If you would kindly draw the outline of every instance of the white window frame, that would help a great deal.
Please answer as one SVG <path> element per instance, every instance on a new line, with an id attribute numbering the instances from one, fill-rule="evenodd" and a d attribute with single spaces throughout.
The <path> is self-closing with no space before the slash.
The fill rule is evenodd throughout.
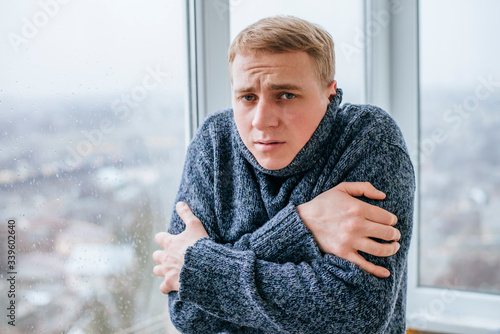
<path id="1" fill-rule="evenodd" d="M 230 29 L 229 24 L 230 0 L 186 0 L 188 20 L 188 51 L 189 59 L 188 64 L 189 82 L 189 110 L 186 122 L 186 141 L 190 142 L 196 131 L 208 114 L 231 106 L 231 84 L 229 78 L 229 73 L 227 57 L 227 53 L 230 43 Z"/>
<path id="2" fill-rule="evenodd" d="M 415 168 L 417 180 L 414 227 L 409 264 L 407 315 L 411 329 L 448 333 L 467 334 L 484 334 L 500 333 L 500 296 L 437 288 L 418 286 L 419 209 L 419 165 L 418 160 L 419 126 L 419 39 L 418 0 L 365 0 L 366 76 L 366 101 L 384 108 L 394 117 L 403 131 Z M 230 0 L 187 0 L 189 21 L 190 73 L 190 109 L 187 132 L 190 140 L 199 125 L 210 112 L 221 109 L 221 104 L 231 106 L 231 96 L 226 54 L 230 42 L 229 19 Z M 372 18 L 379 18 L 380 26 L 376 33 L 368 22 Z M 382 13 L 390 13 L 390 20 L 386 22 Z"/>

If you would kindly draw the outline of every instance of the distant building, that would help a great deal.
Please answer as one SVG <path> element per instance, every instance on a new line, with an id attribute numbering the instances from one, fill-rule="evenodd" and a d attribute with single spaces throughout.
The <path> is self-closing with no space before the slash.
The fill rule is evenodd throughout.
<path id="1" fill-rule="evenodd" d="M 74 248 L 82 244 L 89 245 L 93 244 L 97 245 L 108 244 L 116 240 L 115 236 L 104 228 L 104 227 L 88 222 L 76 220 L 72 220 L 68 222 L 68 227 L 58 234 L 55 241 L 55 251 L 60 255 L 66 257 L 70 256 Z"/>

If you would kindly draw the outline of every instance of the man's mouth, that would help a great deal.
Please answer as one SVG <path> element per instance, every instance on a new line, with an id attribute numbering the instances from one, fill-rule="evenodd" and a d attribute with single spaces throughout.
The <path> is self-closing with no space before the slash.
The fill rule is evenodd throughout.
<path id="1" fill-rule="evenodd" d="M 272 140 L 260 140 L 254 141 L 254 144 L 257 150 L 264 152 L 268 152 L 277 149 L 286 143 L 283 141 L 276 140 L 270 139 Z"/>

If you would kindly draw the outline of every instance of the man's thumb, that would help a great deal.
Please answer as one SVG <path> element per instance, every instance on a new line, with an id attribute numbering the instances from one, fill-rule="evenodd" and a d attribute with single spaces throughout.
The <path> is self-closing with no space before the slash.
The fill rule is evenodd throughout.
<path id="1" fill-rule="evenodd" d="M 192 212 L 189 206 L 184 202 L 178 202 L 176 205 L 176 210 L 178 214 L 182 220 L 186 225 L 186 229 L 189 226 L 191 226 L 197 222 L 199 222 L 199 220 Z"/>

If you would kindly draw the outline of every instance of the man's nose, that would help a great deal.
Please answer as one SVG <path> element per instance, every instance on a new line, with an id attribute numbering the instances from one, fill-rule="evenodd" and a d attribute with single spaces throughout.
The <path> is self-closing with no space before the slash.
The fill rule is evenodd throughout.
<path id="1" fill-rule="evenodd" d="M 276 107 L 272 102 L 265 99 L 260 99 L 257 104 L 255 109 L 254 118 L 253 116 L 252 126 L 259 130 L 262 130 L 266 128 L 273 127 L 277 127 L 279 123 L 279 120 L 277 112 Z"/>

